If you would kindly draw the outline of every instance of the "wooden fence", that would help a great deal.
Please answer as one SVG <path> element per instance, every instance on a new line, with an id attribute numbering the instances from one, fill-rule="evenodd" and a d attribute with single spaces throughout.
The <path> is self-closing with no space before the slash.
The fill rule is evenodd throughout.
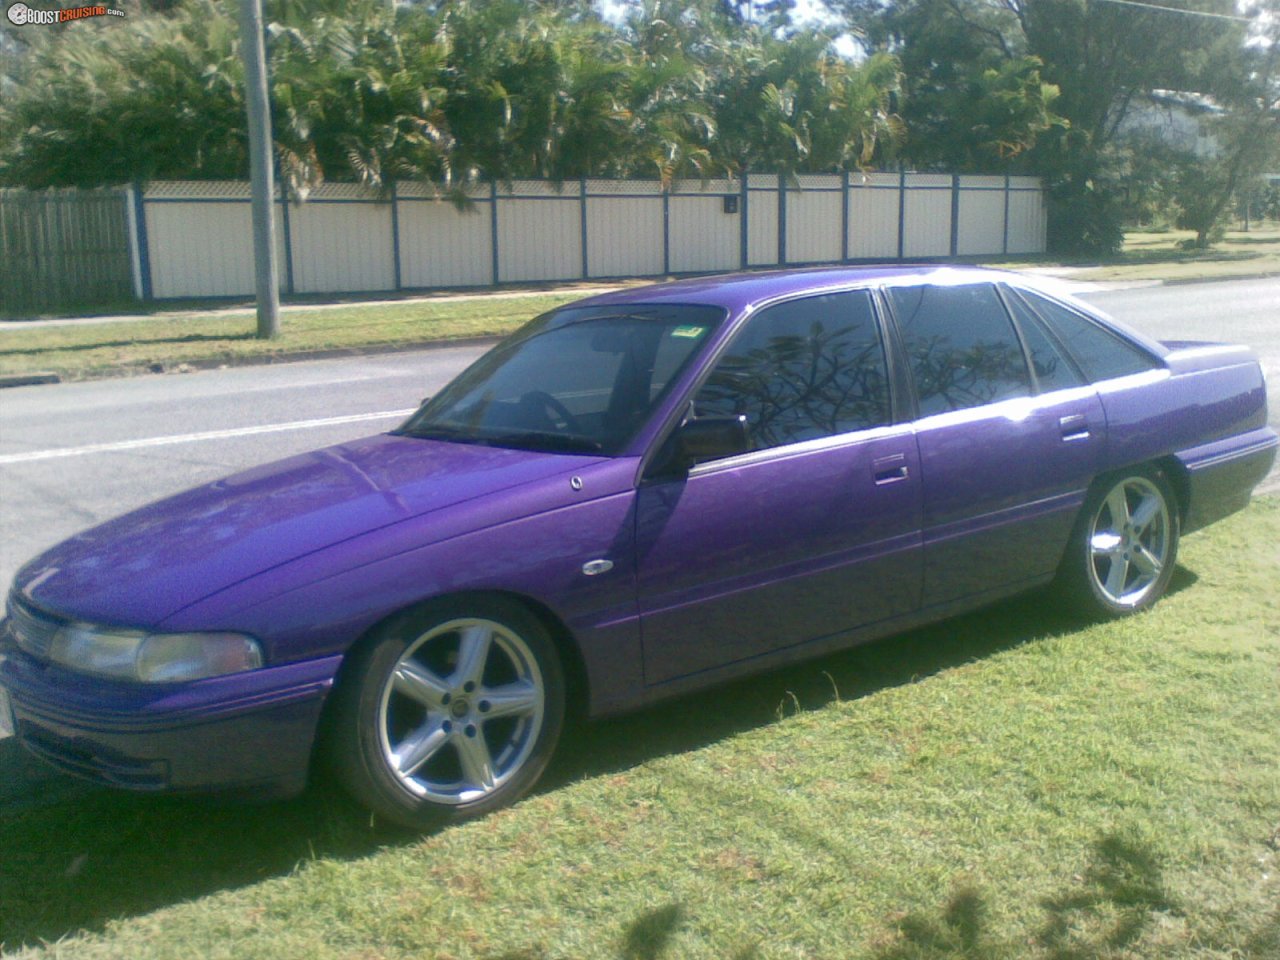
<path id="1" fill-rule="evenodd" d="M 17 190 L 0 190 L 0 317 L 130 301 L 134 298 L 127 192 L 119 189 L 33 192 Z"/>

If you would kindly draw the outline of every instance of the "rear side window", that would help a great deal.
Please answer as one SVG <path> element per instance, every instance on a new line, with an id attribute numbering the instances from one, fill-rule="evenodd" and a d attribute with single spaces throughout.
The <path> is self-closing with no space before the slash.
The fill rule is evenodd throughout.
<path id="1" fill-rule="evenodd" d="M 870 295 L 863 290 L 807 298 L 771 306 L 748 320 L 694 399 L 694 413 L 701 418 L 746 415 L 754 449 L 764 449 L 884 425 L 890 421 L 890 402 L 886 361 Z"/>
<path id="2" fill-rule="evenodd" d="M 915 384 L 921 416 L 968 408 L 1030 394 L 1030 381 L 1023 352 L 1011 320 L 993 286 L 987 283 L 961 286 L 892 287 L 888 290 L 897 318 Z"/>
<path id="3" fill-rule="evenodd" d="M 1029 291 L 1018 291 L 1043 318 L 1092 382 L 1144 372 L 1158 366 L 1157 362 L 1144 351 L 1086 317 L 1052 301 Z"/>

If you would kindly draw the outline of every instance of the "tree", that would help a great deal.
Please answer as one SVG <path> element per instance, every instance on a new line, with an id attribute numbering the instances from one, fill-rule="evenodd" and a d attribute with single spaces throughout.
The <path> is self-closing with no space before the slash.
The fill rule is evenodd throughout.
<path id="1" fill-rule="evenodd" d="M 0 179 L 9 184 L 38 188 L 53 186 L 92 186 L 149 178 L 236 177 L 247 168 L 243 75 L 235 20 L 218 0 L 194 0 L 179 17 L 139 17 L 129 30 L 64 30 L 57 39 L 33 46 L 23 61 L 11 95 L 6 95 L 0 108 Z"/>
<path id="2" fill-rule="evenodd" d="M 883 53 L 856 64 L 833 55 L 828 33 L 787 27 L 789 3 L 743 4 L 714 0 L 644 0 L 621 29 L 602 22 L 586 1 L 457 0 L 399 5 L 379 0 L 274 0 L 266 11 L 276 161 L 287 194 L 298 199 L 323 180 L 354 181 L 385 190 L 398 178 L 431 179 L 449 190 L 468 179 L 544 177 L 559 181 L 591 176 L 709 177 L 749 169 L 794 172 L 847 169 L 868 164 L 901 134 L 892 105 L 901 80 L 897 60 Z M 24 55 L 0 106 L 0 182 L 31 187 L 98 185 L 140 179 L 240 178 L 247 171 L 241 65 L 233 0 L 188 0 L 163 13 L 139 14 L 125 30 L 59 32 Z"/>
<path id="3" fill-rule="evenodd" d="M 853 22 L 864 28 L 870 44 L 899 52 L 909 81 L 906 112 L 909 125 L 918 118 L 910 104 L 918 94 L 925 117 L 954 115 L 965 104 L 964 89 L 989 96 L 992 91 L 973 86 L 974 78 L 992 70 L 1008 72 L 993 92 L 1009 94 L 1020 88 L 1031 97 L 995 115 L 1013 118 L 1030 138 L 995 137 L 993 142 L 1010 141 L 1022 147 L 1013 155 L 1021 165 L 1047 178 L 1051 192 L 1050 245 L 1065 251 L 1115 250 L 1122 240 L 1119 217 L 1124 157 L 1116 141 L 1133 100 L 1156 88 L 1203 90 L 1216 74 L 1208 68 L 1226 59 L 1237 64 L 1244 37 L 1243 28 L 1229 20 L 1173 15 L 1167 12 L 1097 0 L 905 0 L 891 4 L 877 0 L 848 0 L 842 5 Z M 1229 15 L 1234 12 L 1233 0 L 1187 0 L 1186 9 Z M 1033 67 L 1042 85 L 1038 105 L 1035 100 Z M 1043 83 L 1058 89 L 1053 98 Z M 1063 122 L 1049 119 L 1050 108 Z"/>
<path id="4" fill-rule="evenodd" d="M 1273 18 L 1266 23 L 1270 36 L 1260 35 L 1262 42 L 1247 47 L 1243 54 L 1243 70 L 1228 73 L 1217 83 L 1224 109 L 1223 114 L 1210 122 L 1210 132 L 1222 147 L 1220 153 L 1193 171 L 1194 181 L 1185 177 L 1179 178 L 1178 198 L 1183 210 L 1183 225 L 1196 231 L 1195 246 L 1201 249 L 1209 245 L 1231 207 L 1238 190 L 1280 159 L 1280 23 Z"/>

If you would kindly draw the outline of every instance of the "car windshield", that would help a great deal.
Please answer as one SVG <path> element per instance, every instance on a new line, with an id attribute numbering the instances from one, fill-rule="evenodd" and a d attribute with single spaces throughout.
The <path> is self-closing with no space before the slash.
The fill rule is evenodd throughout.
<path id="1" fill-rule="evenodd" d="M 472 365 L 418 411 L 397 433 L 418 437 L 547 451 L 616 454 L 624 448 L 724 315 L 723 309 L 711 306 L 630 304 L 623 306 L 567 307 L 538 317 Z"/>

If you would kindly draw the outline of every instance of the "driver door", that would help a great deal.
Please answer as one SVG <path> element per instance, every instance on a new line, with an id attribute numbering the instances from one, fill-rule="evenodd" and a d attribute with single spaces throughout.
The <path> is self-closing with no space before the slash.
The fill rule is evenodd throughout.
<path id="1" fill-rule="evenodd" d="M 695 465 L 685 475 L 643 482 L 637 500 L 637 573 L 646 684 L 657 684 L 801 644 L 913 610 L 919 605 L 922 574 L 920 540 L 921 502 L 918 454 L 911 426 L 892 425 L 888 372 L 878 319 L 868 292 L 852 291 L 785 302 L 765 309 L 747 321 L 695 395 L 692 408 L 697 416 L 746 416 L 753 440 L 751 452 Z"/>

